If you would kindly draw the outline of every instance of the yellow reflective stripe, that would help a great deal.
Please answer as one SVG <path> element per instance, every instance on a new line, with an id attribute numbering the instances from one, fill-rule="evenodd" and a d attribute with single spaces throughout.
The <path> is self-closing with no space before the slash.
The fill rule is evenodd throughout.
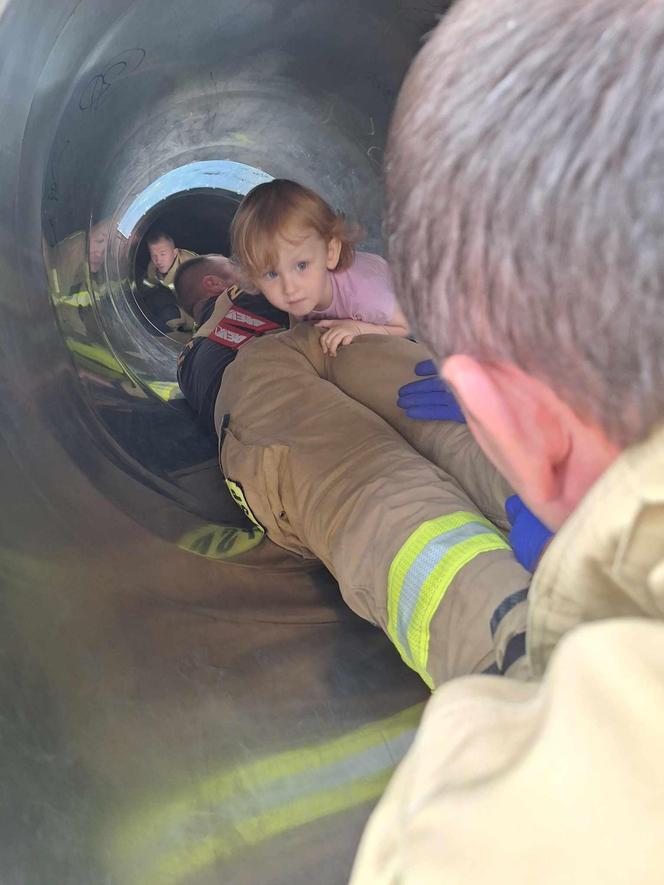
<path id="1" fill-rule="evenodd" d="M 382 795 L 394 771 L 394 765 L 371 777 L 296 800 L 282 807 L 240 822 L 230 831 L 226 830 L 199 843 L 181 850 L 166 858 L 155 868 L 149 871 L 149 881 L 155 885 L 175 885 L 189 881 L 193 874 L 231 857 L 240 851 L 245 850 L 264 841 L 315 821 L 356 807 L 367 802 L 376 800 Z"/>
<path id="2" fill-rule="evenodd" d="M 206 524 L 187 532 L 178 543 L 178 547 L 193 554 L 216 560 L 232 558 L 248 551 L 262 542 L 264 535 L 263 530 L 255 527 L 244 529 L 233 526 L 213 524 Z"/>
<path id="3" fill-rule="evenodd" d="M 433 682 L 426 668 L 429 652 L 431 622 L 449 586 L 460 570 L 479 554 L 502 549 L 508 549 L 508 544 L 496 533 L 471 538 L 456 545 L 422 586 L 420 598 L 408 631 L 409 638 L 415 666 L 428 686 L 433 689 Z"/>
<path id="4" fill-rule="evenodd" d="M 147 383 L 148 388 L 154 392 L 161 400 L 166 401 L 182 397 L 178 384 L 175 382 L 166 382 L 152 381 Z"/>
<path id="5" fill-rule="evenodd" d="M 194 872 L 279 834 L 378 797 L 413 737 L 425 705 L 420 702 L 390 717 L 370 723 L 352 732 L 325 742 L 281 752 L 250 763 L 228 768 L 189 783 L 178 794 L 155 796 L 147 807 L 133 813 L 119 823 L 110 843 L 110 849 L 119 880 L 130 885 L 171 885 L 188 879 Z M 288 794 L 288 788 L 299 775 L 306 778 L 292 796 L 254 814 L 233 813 L 239 806 L 261 806 L 272 795 Z M 192 822 L 197 823 L 203 815 L 214 831 L 197 841 Z M 346 764 L 346 776 L 335 776 L 334 782 L 325 786 L 327 775 L 334 764 Z M 186 843 L 182 844 L 182 833 L 187 834 Z"/>
<path id="6" fill-rule="evenodd" d="M 51 268 L 51 287 L 53 296 L 57 298 L 60 294 L 60 290 L 58 273 L 56 268 Z"/>
<path id="7" fill-rule="evenodd" d="M 71 292 L 67 295 L 63 295 L 58 292 L 53 292 L 53 297 L 57 304 L 65 304 L 74 307 L 90 307 L 92 304 L 92 300 L 90 294 L 87 290 L 80 290 L 75 292 Z"/>
<path id="8" fill-rule="evenodd" d="M 404 543 L 391 564 L 388 576 L 388 633 L 404 661 L 417 672 L 429 687 L 433 688 L 433 681 L 426 668 L 429 652 L 431 622 L 447 590 L 460 570 L 479 554 L 500 549 L 510 549 L 508 544 L 492 523 L 477 514 L 460 511 L 424 522 Z"/>
<path id="9" fill-rule="evenodd" d="M 240 485 L 236 482 L 224 476 L 226 484 L 233 499 L 237 505 L 251 522 L 259 529 L 261 533 L 265 533 L 265 529 L 255 516 L 247 503 L 246 498 Z"/>
<path id="10" fill-rule="evenodd" d="M 110 351 L 104 349 L 97 345 L 92 345 L 78 341 L 66 336 L 65 341 L 66 345 L 71 352 L 103 366 L 118 372 L 124 375 L 124 368 Z"/>

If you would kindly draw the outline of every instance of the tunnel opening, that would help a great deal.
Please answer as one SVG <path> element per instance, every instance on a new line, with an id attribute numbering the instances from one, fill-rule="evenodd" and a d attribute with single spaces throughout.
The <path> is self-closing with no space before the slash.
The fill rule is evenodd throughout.
<path id="1" fill-rule="evenodd" d="M 156 229 L 163 230 L 173 237 L 176 246 L 201 254 L 210 253 L 218 253 L 229 254 L 230 248 L 229 226 L 241 199 L 241 195 L 211 189 L 175 195 L 162 203 L 145 219 L 146 229 L 137 246 L 134 259 L 136 279 L 142 279 L 149 259 L 146 243 L 147 233 Z"/>
<path id="2" fill-rule="evenodd" d="M 261 170 L 234 161 L 192 161 L 165 172 L 136 193 L 132 188 L 116 207 L 111 207 L 91 222 L 86 238 L 76 231 L 44 250 L 58 284 L 51 298 L 62 331 L 95 416 L 121 464 L 144 483 L 154 486 L 193 515 L 242 527 L 246 523 L 233 504 L 218 471 L 216 436 L 201 426 L 179 391 L 175 372 L 177 355 L 191 335 L 191 330 L 177 330 L 181 316 L 171 288 L 162 284 L 151 290 L 144 286 L 149 257 L 146 239 L 156 228 L 170 234 L 178 247 L 190 253 L 229 252 L 229 226 L 241 198 L 254 185 L 271 177 Z"/>
<path id="3" fill-rule="evenodd" d="M 188 337 L 186 325 L 177 326 L 180 315 L 171 285 L 148 280 L 148 268 L 150 261 L 148 238 L 160 232 L 171 238 L 181 260 L 191 254 L 198 255 L 213 253 L 230 254 L 229 227 L 242 195 L 218 189 L 202 189 L 172 196 L 156 206 L 137 226 L 144 231 L 138 238 L 133 257 L 133 290 L 138 308 L 147 320 L 154 334 L 164 334 L 183 344 Z"/>
<path id="4" fill-rule="evenodd" d="M 147 280 L 150 257 L 147 239 L 157 231 L 171 238 L 175 247 L 185 253 L 179 259 L 209 253 L 230 254 L 230 225 L 236 210 L 244 195 L 255 185 L 272 177 L 261 169 L 229 160 L 195 160 L 170 170 L 152 181 L 136 196 L 132 196 L 117 209 L 117 230 L 123 236 L 115 264 L 126 269 L 127 285 L 119 287 L 119 294 L 129 305 L 131 312 L 125 318 L 130 321 L 132 312 L 152 336 L 169 338 L 180 346 L 187 340 L 188 323 L 178 325 L 182 316 L 174 300 L 172 273 L 163 279 L 153 271 Z M 173 354 L 168 350 L 170 361 L 173 366 Z"/>

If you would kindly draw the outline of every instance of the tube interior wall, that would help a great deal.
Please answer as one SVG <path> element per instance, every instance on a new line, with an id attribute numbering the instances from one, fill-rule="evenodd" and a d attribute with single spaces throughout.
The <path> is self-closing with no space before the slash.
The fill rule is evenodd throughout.
<path id="1" fill-rule="evenodd" d="M 198 429 L 174 385 L 178 341 L 156 334 L 139 309 L 134 274 L 140 241 L 150 220 L 181 207 L 194 219 L 219 218 L 222 246 L 233 207 L 254 176 L 286 176 L 311 186 L 366 227 L 365 248 L 381 251 L 383 151 L 390 114 L 408 63 L 443 9 L 429 0 L 361 0 L 338 5 L 315 0 L 196 0 L 180 5 L 149 0 L 7 0 L 0 2 L 3 120 L 0 137 L 0 291 L 3 310 L 0 438 L 2 590 L 0 697 L 7 725 L 4 759 L 3 881 L 88 883 L 339 882 L 346 880 L 362 827 L 394 764 L 410 742 L 426 693 L 380 632 L 355 618 L 340 601 L 336 585 L 321 566 L 295 558 L 265 541 L 258 546 L 226 495 L 218 470 L 215 441 Z M 120 223 L 147 188 L 185 166 L 222 161 L 223 169 L 248 170 L 244 180 L 221 172 L 154 201 L 148 214 L 124 232 Z"/>

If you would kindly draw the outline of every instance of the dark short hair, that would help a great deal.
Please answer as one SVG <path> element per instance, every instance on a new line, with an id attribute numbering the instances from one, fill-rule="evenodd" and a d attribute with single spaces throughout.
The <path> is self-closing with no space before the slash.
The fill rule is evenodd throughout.
<path id="1" fill-rule="evenodd" d="M 239 285 L 246 290 L 250 291 L 241 277 L 239 270 L 226 256 L 220 254 L 213 253 L 197 256 L 182 263 L 178 268 L 175 274 L 173 283 L 177 304 L 187 313 L 192 316 L 194 305 L 207 294 L 203 284 L 204 277 L 209 274 L 221 277 L 228 286 Z M 223 260 L 224 268 L 219 268 L 219 260 Z"/>
<path id="2" fill-rule="evenodd" d="M 148 246 L 153 245 L 165 239 L 175 245 L 173 237 L 168 233 L 164 231 L 159 229 L 155 229 L 149 233 L 146 237 L 146 242 Z"/>
<path id="3" fill-rule="evenodd" d="M 388 248 L 398 294 L 411 325 L 438 358 L 459 352 L 486 361 L 509 361 L 545 381 L 579 414 L 597 422 L 620 445 L 642 438 L 664 417 L 664 4 L 636 0 L 459 0 L 431 35 L 406 78 L 391 127 L 386 164 Z"/>
<path id="4" fill-rule="evenodd" d="M 177 268 L 173 281 L 174 292 L 177 304 L 186 312 L 191 315 L 195 304 L 201 298 L 200 283 L 204 274 L 208 256 L 202 254 L 184 262 Z"/>

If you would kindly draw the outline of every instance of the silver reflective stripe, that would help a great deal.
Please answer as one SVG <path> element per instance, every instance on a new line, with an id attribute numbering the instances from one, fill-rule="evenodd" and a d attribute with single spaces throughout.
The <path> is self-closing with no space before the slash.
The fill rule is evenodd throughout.
<path id="1" fill-rule="evenodd" d="M 410 657 L 413 657 L 408 637 L 409 627 L 423 586 L 430 574 L 453 547 L 473 537 L 485 534 L 496 534 L 495 530 L 479 522 L 471 522 L 443 533 L 429 542 L 418 555 L 404 578 L 398 604 L 397 621 L 397 633 L 399 641 Z"/>

